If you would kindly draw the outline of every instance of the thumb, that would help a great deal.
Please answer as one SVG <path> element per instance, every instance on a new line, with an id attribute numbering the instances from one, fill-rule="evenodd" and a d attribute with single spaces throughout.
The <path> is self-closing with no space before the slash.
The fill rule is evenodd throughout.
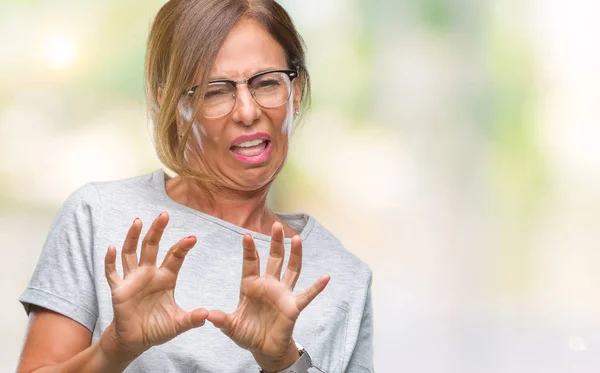
<path id="1" fill-rule="evenodd" d="M 203 326 L 208 315 L 208 311 L 204 308 L 200 308 L 189 312 L 185 312 L 180 316 L 178 321 L 179 327 L 179 334 L 187 331 L 193 328 Z"/>
<path id="2" fill-rule="evenodd" d="M 222 330 L 226 335 L 230 329 L 231 323 L 231 319 L 229 315 L 224 312 L 220 310 L 210 310 L 206 319 L 209 321 L 216 327 Z"/>

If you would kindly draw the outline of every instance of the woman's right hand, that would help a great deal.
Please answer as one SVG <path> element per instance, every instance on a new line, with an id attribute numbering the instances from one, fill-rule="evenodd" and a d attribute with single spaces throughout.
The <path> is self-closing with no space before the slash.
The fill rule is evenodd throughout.
<path id="1" fill-rule="evenodd" d="M 141 219 L 135 219 L 126 237 L 122 251 L 123 279 L 116 271 L 116 247 L 109 246 L 105 260 L 106 277 L 111 288 L 114 316 L 113 321 L 101 337 L 101 345 L 104 351 L 114 358 L 126 360 L 132 360 L 154 345 L 162 344 L 190 329 L 203 325 L 208 314 L 207 310 L 202 308 L 187 312 L 182 310 L 174 301 L 174 290 L 179 271 L 187 253 L 196 243 L 196 238 L 192 236 L 182 239 L 171 247 L 158 269 L 156 265 L 159 242 L 169 219 L 168 214 L 164 211 L 156 219 L 143 239 L 139 263 L 136 251 L 142 227 Z"/>

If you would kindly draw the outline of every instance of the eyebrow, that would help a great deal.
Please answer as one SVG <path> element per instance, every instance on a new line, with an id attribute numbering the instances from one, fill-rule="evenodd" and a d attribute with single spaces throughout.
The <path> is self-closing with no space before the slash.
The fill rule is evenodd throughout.
<path id="1" fill-rule="evenodd" d="M 285 70 L 290 68 L 288 67 L 277 67 L 269 66 L 271 67 L 262 68 L 255 71 L 246 77 L 245 76 L 246 79 L 262 72 L 273 70 Z M 226 77 L 217 77 L 209 76 L 208 81 L 223 80 L 239 80 L 237 79 L 230 78 Z"/>

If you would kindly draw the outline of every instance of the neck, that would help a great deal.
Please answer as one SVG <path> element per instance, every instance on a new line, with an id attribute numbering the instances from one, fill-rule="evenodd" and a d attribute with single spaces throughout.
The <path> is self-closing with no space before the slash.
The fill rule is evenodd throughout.
<path id="1" fill-rule="evenodd" d="M 249 193 L 239 193 L 232 191 L 227 191 L 215 194 L 211 200 L 205 192 L 193 179 L 177 176 L 166 181 L 166 191 L 169 197 L 175 201 L 184 205 L 246 229 L 265 234 L 270 235 L 272 224 L 278 219 L 277 215 L 267 207 L 268 186 L 260 190 Z"/>

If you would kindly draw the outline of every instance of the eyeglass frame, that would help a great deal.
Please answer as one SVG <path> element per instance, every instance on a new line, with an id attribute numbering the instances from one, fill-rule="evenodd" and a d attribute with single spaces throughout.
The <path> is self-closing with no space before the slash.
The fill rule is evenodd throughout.
<path id="1" fill-rule="evenodd" d="M 245 84 L 249 86 L 250 81 L 258 77 L 271 73 L 285 73 L 290 80 L 290 84 L 298 77 L 298 73 L 296 70 L 286 69 L 276 69 L 272 70 L 268 70 L 257 73 L 245 79 L 238 80 L 228 79 L 217 79 L 209 81 L 206 85 L 209 85 L 213 83 L 227 83 L 233 86 L 234 88 L 233 98 L 236 99 L 237 85 L 240 84 Z M 255 103 L 263 108 L 273 108 L 280 107 L 287 103 L 291 96 L 291 89 L 286 100 L 278 106 L 268 107 L 262 105 L 256 101 L 254 90 L 250 90 L 250 93 Z M 183 91 L 182 94 L 185 95 L 192 96 L 202 84 L 197 84 Z M 211 117 L 204 117 L 209 118 L 220 118 L 229 114 L 232 112 L 235 106 L 235 100 L 234 104 L 229 112 L 222 115 Z"/>

